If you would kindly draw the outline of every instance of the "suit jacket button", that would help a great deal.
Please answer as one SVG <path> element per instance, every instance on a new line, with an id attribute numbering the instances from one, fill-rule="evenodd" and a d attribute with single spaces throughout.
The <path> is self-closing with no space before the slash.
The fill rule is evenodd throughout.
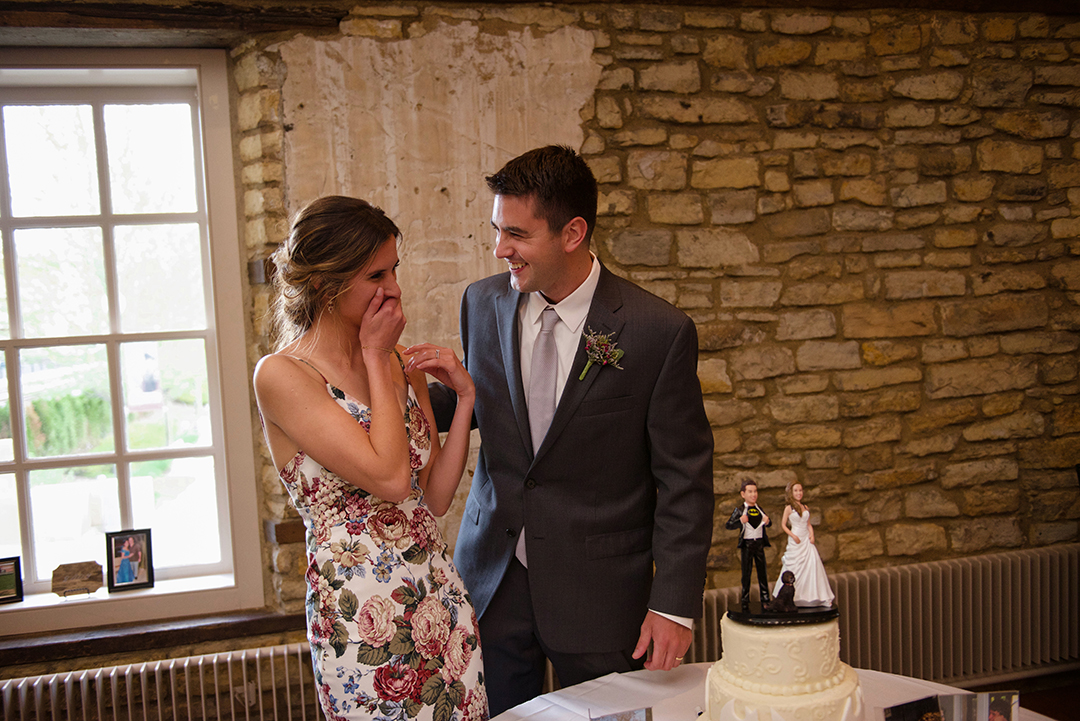
<path id="1" fill-rule="evenodd" d="M 531 478 L 530 478 L 526 480 L 525 484 L 526 488 L 531 489 L 535 487 L 537 485 L 535 480 Z"/>
<path id="2" fill-rule="evenodd" d="M 515 537 L 516 533 L 512 530 L 514 529 L 507 528 L 506 531 L 506 535 L 511 538 Z"/>

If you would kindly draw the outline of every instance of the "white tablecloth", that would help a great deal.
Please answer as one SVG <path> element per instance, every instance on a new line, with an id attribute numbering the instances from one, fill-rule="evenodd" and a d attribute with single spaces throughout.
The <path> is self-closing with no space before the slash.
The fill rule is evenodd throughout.
<path id="1" fill-rule="evenodd" d="M 669 672 L 640 671 L 622 674 L 613 674 L 544 695 L 510 709 L 497 716 L 493 721 L 582 721 L 594 717 L 651 706 L 653 710 L 653 721 L 695 721 L 704 708 L 704 684 L 709 662 L 681 666 Z M 964 692 L 952 687 L 907 677 L 866 670 L 857 670 L 868 711 L 867 721 L 882 721 L 884 708 L 936 694 L 951 694 Z M 1049 717 L 1021 708 L 1020 721 L 1052 721 Z"/>

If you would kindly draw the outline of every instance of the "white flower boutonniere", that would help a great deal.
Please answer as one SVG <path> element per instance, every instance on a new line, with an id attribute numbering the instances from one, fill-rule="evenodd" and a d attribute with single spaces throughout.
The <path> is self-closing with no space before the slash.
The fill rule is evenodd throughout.
<path id="1" fill-rule="evenodd" d="M 601 366 L 611 365 L 615 368 L 622 370 L 618 362 L 624 354 L 623 350 L 617 348 L 615 343 L 608 334 L 597 333 L 590 328 L 588 333 L 583 333 L 586 343 L 585 348 L 588 360 L 584 369 L 579 377 L 579 381 L 583 380 L 591 366 L 595 363 Z"/>

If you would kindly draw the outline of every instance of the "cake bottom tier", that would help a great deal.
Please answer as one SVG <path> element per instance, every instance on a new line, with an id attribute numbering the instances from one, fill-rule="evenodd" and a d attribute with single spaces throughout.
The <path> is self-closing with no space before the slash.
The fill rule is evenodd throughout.
<path id="1" fill-rule="evenodd" d="M 728 683 L 717 670 L 715 665 L 709 670 L 706 683 L 706 715 L 710 721 L 864 721 L 864 702 L 857 674 L 853 668 L 843 663 L 843 676 L 841 682 L 824 690 L 801 694 L 781 695 L 758 693 Z"/>

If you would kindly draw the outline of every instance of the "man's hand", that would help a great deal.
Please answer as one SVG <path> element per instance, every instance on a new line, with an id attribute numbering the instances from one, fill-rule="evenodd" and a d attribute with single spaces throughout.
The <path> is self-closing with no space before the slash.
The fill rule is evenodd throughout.
<path id="1" fill-rule="evenodd" d="M 686 653 L 693 639 L 693 633 L 691 629 L 649 610 L 642 625 L 640 637 L 632 655 L 636 660 L 647 652 L 651 642 L 652 646 L 651 657 L 645 664 L 645 668 L 651 670 L 669 670 L 679 665 Z"/>

